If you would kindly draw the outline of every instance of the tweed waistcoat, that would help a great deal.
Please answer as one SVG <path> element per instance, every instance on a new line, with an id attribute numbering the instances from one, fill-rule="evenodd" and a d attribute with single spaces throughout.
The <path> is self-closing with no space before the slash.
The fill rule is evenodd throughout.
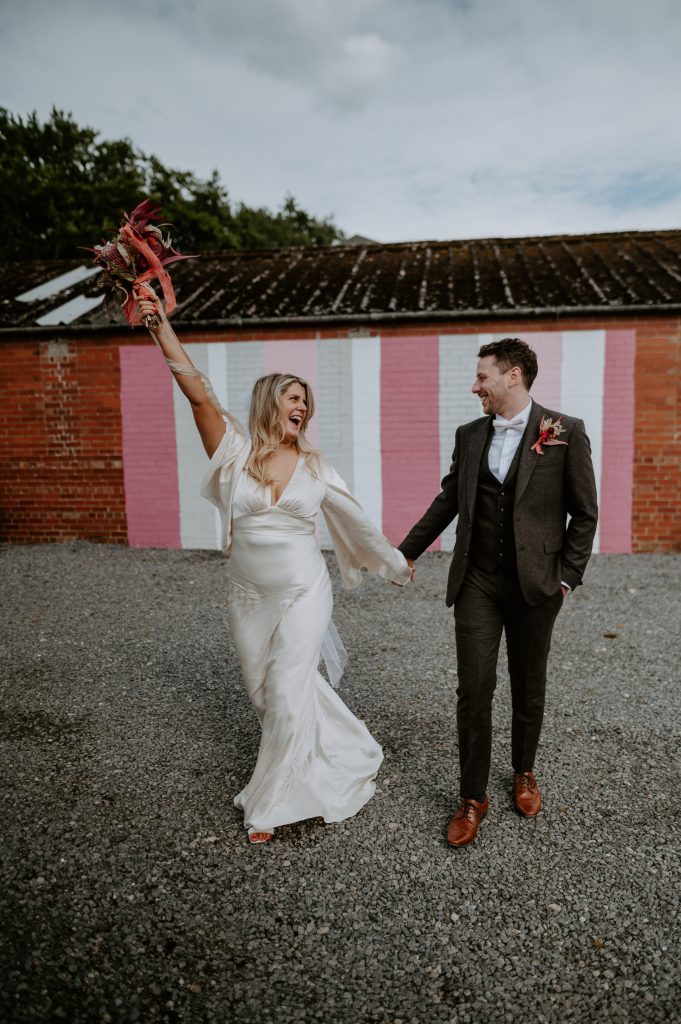
<path id="1" fill-rule="evenodd" d="M 472 526 L 470 549 L 470 564 L 489 573 L 499 570 L 511 572 L 516 571 L 516 552 L 513 522 L 516 481 L 521 444 L 517 449 L 503 483 L 496 478 L 489 468 L 489 450 L 493 433 L 490 432 L 480 465 Z"/>

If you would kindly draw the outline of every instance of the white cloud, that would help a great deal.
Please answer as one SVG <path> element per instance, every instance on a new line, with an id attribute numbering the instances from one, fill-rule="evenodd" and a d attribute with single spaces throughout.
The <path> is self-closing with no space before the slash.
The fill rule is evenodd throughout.
<path id="1" fill-rule="evenodd" d="M 283 0 L 262 0 L 248 4 L 238 0 L 198 0 L 195 6 L 194 28 L 197 34 L 210 33 L 213 48 L 237 57 L 270 77 L 289 79 L 306 87 L 321 105 L 330 104 L 340 109 L 357 109 L 369 102 L 377 89 L 390 78 L 403 62 L 404 54 L 402 47 L 376 31 L 363 31 L 361 27 L 369 12 L 380 7 L 379 0 Z"/>
<path id="2" fill-rule="evenodd" d="M 0 15 L 0 103 L 21 114 L 35 108 L 45 117 L 53 102 L 113 138 L 126 134 L 169 164 L 207 174 L 216 166 L 232 196 L 253 204 L 277 206 L 286 190 L 320 216 L 333 211 L 343 229 L 387 240 L 676 226 L 681 222 L 681 136 L 676 127 L 681 68 L 677 53 L 681 8 L 671 1 L 573 0 L 569 6 L 556 0 L 475 3 L 440 0 L 162 0 L 143 6 L 128 0 L 94 3 L 90 0 L 10 0 Z"/>

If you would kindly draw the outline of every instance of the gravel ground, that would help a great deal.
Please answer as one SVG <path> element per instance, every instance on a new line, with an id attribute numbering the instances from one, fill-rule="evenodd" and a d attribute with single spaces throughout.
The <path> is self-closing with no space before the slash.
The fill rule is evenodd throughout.
<path id="1" fill-rule="evenodd" d="M 448 557 L 434 554 L 420 560 L 417 585 L 403 592 L 370 578 L 353 594 L 337 590 L 335 619 L 352 655 L 341 693 L 385 747 L 377 797 L 352 821 L 327 827 L 318 819 L 281 829 L 268 847 L 250 847 L 231 799 L 249 777 L 258 745 L 258 724 L 243 693 L 226 621 L 226 564 L 217 553 L 138 550 L 82 544 L 3 548 L 2 740 L 3 750 L 2 1018 L 6 1021 L 129 1022 L 454 1022 L 658 1022 L 681 1018 L 679 975 L 679 702 L 681 556 L 595 557 L 585 585 L 567 600 L 554 634 L 547 711 L 538 767 L 546 808 L 535 821 L 519 819 L 512 808 L 509 770 L 510 710 L 507 676 L 500 672 L 489 814 L 473 846 L 448 849 L 443 832 L 457 793 L 453 623 L 443 601 Z"/>

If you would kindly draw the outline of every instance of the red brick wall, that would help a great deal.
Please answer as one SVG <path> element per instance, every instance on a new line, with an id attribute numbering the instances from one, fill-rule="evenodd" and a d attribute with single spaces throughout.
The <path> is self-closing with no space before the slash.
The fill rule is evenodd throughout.
<path id="1" fill-rule="evenodd" d="M 72 339 L 48 341 L 1 341 L 4 382 L 0 423 L 0 537 L 4 540 L 29 543 L 73 539 L 127 543 L 121 448 L 120 386 L 118 344 L 114 339 L 99 341 Z"/>
<path id="2" fill-rule="evenodd" d="M 681 551 L 681 320 L 651 320 L 637 324 L 634 496 L 632 516 L 633 552 Z"/>
<path id="3" fill-rule="evenodd" d="M 0 485 L 2 492 L 0 539 L 18 542 L 38 542 L 78 538 L 123 543 L 127 541 L 123 476 L 118 346 L 149 342 L 146 334 L 124 334 L 102 338 L 80 336 L 53 341 L 30 338 L 0 339 L 5 384 L 0 410 Z M 493 320 L 372 327 L 372 334 L 404 336 L 436 332 L 467 334 L 489 332 L 523 336 L 539 330 L 630 329 L 637 331 L 635 448 L 633 516 L 633 549 L 637 552 L 681 551 L 681 317 L 642 317 L 599 317 L 501 322 Z M 184 332 L 185 341 L 238 341 L 280 338 L 339 337 L 348 329 L 336 327 L 313 329 Z"/>

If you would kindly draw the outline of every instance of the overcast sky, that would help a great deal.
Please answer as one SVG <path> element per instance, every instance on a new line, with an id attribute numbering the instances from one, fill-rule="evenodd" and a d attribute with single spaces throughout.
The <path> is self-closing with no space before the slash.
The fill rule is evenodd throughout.
<path id="1" fill-rule="evenodd" d="M 681 4 L 676 0 L 133 0 L 0 0 L 0 104 L 23 116 L 34 109 L 45 118 L 53 104 L 112 139 L 125 136 L 169 165 L 206 176 L 216 167 L 233 200 L 277 208 L 288 191 L 312 214 L 332 215 L 343 230 L 386 241 L 681 227 Z"/>

